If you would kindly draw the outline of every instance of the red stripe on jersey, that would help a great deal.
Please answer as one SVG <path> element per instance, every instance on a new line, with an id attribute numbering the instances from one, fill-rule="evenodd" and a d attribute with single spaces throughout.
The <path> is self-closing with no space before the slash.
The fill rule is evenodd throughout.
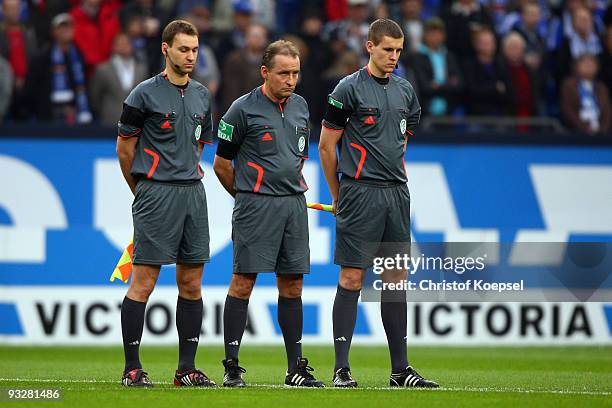
<path id="1" fill-rule="evenodd" d="M 354 178 L 355 179 L 359 179 L 360 173 L 363 167 L 367 153 L 365 148 L 359 145 L 354 143 L 350 143 L 350 146 L 360 151 L 361 155 L 360 158 Z"/>
<path id="2" fill-rule="evenodd" d="M 256 183 L 253 189 L 253 192 L 256 193 L 258 192 L 260 187 L 264 172 L 264 169 L 259 165 L 255 163 L 249 161 L 247 164 L 249 166 L 256 169 L 257 171 L 257 178 Z"/>
<path id="3" fill-rule="evenodd" d="M 147 179 L 151 179 L 158 165 L 159 161 L 159 155 L 153 151 L 147 148 L 144 148 L 144 152 L 152 156 L 153 158 L 153 162 L 151 166 L 147 175 Z"/>

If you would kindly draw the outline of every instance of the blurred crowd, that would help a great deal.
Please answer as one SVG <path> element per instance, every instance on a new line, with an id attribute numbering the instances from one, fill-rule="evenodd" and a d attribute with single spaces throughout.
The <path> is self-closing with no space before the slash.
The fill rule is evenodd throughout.
<path id="1" fill-rule="evenodd" d="M 568 128 L 589 133 L 611 132 L 612 54 L 612 1 L 606 0 L 235 0 L 0 0 L 0 121 L 116 125 L 124 98 L 137 83 L 161 71 L 163 62 L 160 50 L 161 31 L 171 19 L 182 18 L 192 22 L 200 32 L 200 51 L 193 77 L 207 86 L 215 97 L 215 115 L 223 114 L 233 100 L 262 83 L 259 70 L 264 49 L 270 41 L 281 37 L 293 41 L 301 51 L 302 73 L 296 92 L 308 100 L 313 125 L 318 125 L 324 113 L 326 96 L 341 78 L 366 65 L 368 58 L 365 46 L 369 22 L 385 16 L 396 20 L 405 32 L 404 51 L 395 73 L 411 81 L 420 98 L 424 116 L 552 117 L 561 119 Z"/>

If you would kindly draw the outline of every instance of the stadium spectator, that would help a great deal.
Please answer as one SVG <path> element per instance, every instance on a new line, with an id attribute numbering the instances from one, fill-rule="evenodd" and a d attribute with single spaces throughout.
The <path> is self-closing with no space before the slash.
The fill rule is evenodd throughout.
<path id="1" fill-rule="evenodd" d="M 9 63 L 0 55 L 0 123 L 2 123 L 10 104 L 11 98 L 13 91 L 13 75 L 12 70 Z"/>
<path id="2" fill-rule="evenodd" d="M 369 5 L 367 0 L 348 0 L 348 13 L 346 18 L 340 20 L 327 23 L 323 32 L 323 39 L 328 42 L 332 42 L 332 47 L 333 51 L 336 55 L 340 55 L 346 49 L 353 51 L 360 56 L 360 60 L 363 65 L 367 64 L 368 58 L 366 50 L 363 45 L 367 40 L 367 35 L 369 27 L 370 10 Z"/>
<path id="3" fill-rule="evenodd" d="M 606 34 L 603 40 L 604 49 L 600 57 L 600 78 L 606 86 L 609 94 L 612 99 L 612 25 L 608 25 L 606 30 Z"/>
<path id="4" fill-rule="evenodd" d="M 547 43 L 547 47 L 549 51 L 554 52 L 558 50 L 565 39 L 571 35 L 573 31 L 572 22 L 572 16 L 575 10 L 584 6 L 584 0 L 564 0 L 558 15 L 552 18 L 549 23 Z"/>
<path id="5" fill-rule="evenodd" d="M 534 2 L 528 2 L 522 6 L 519 20 L 512 26 L 512 31 L 517 33 L 522 37 L 525 42 L 525 61 L 531 69 L 538 70 L 541 66 L 546 54 L 546 37 L 541 25 L 541 9 L 538 3 Z"/>
<path id="6" fill-rule="evenodd" d="M 300 61 L 301 65 L 300 80 L 296 88 L 296 92 L 305 98 L 310 108 L 310 119 L 312 124 L 318 127 L 323 117 L 325 106 L 320 102 L 325 100 L 329 90 L 322 86 L 321 81 L 322 73 L 329 67 L 332 62 L 333 57 L 328 45 L 320 39 L 323 26 L 323 22 L 320 16 L 312 12 L 306 14 L 301 25 L 299 36 L 305 47 L 303 52 L 301 51 Z"/>
<path id="7" fill-rule="evenodd" d="M 424 17 L 428 19 L 432 17 L 439 17 L 444 4 L 448 0 L 423 0 Z"/>
<path id="8" fill-rule="evenodd" d="M 176 1 L 175 11 L 178 16 L 190 14 L 195 10 L 204 9 L 209 10 L 210 5 L 211 1 L 207 0 L 182 0 L 180 1 Z"/>
<path id="9" fill-rule="evenodd" d="M 390 18 L 391 14 L 390 13 L 389 8 L 386 2 L 382 2 L 375 6 L 372 12 L 371 19 L 372 20 L 374 20 L 382 18 Z"/>
<path id="10" fill-rule="evenodd" d="M 487 11 L 481 6 L 477 0 L 455 0 L 449 10 L 442 13 L 441 17 L 445 23 L 447 32 L 453 34 L 449 36 L 447 43 L 448 48 L 462 62 L 473 56 L 474 52 L 471 37 L 474 30 L 493 26 L 493 22 L 491 17 Z"/>
<path id="11" fill-rule="evenodd" d="M 124 33 L 119 33 L 115 38 L 113 44 L 113 52 L 109 61 L 98 66 L 89 86 L 91 106 L 97 118 L 103 125 L 110 126 L 116 125 L 121 115 L 123 102 L 135 85 L 145 80 L 148 76 L 146 66 L 138 62 L 134 57 L 132 45 L 128 36 Z"/>
<path id="12" fill-rule="evenodd" d="M 560 103 L 563 120 L 570 129 L 588 133 L 605 133 L 610 131 L 611 117 L 610 97 L 604 84 L 596 79 L 598 67 L 597 58 L 590 54 L 583 54 L 574 62 L 574 75 L 565 79 L 562 86 Z"/>
<path id="13" fill-rule="evenodd" d="M 253 5 L 253 15 L 255 23 L 261 24 L 267 28 L 269 32 L 274 32 L 276 29 L 276 10 L 278 6 L 279 0 L 251 0 Z M 299 4 L 298 7 L 299 10 Z"/>
<path id="14" fill-rule="evenodd" d="M 120 25 L 118 16 L 118 12 L 120 5 L 118 0 L 81 0 L 80 4 L 74 7 L 70 12 L 74 20 L 74 42 L 82 55 L 86 66 L 86 73 L 88 76 L 93 75 L 96 66 L 105 61 L 110 57 L 114 37 L 120 30 Z"/>
<path id="15" fill-rule="evenodd" d="M 253 8 L 250 0 L 233 0 L 233 12 L 232 16 L 233 24 L 233 28 L 221 37 L 216 52 L 217 59 L 221 67 L 225 65 L 225 60 L 233 51 L 243 49 L 246 44 L 246 38 L 247 32 L 253 21 Z"/>
<path id="16" fill-rule="evenodd" d="M 78 1 L 54 0 L 21 0 L 22 6 L 27 3 L 27 25 L 32 27 L 35 33 L 36 42 L 39 49 L 46 47 L 51 41 L 51 35 L 50 37 L 51 27 L 50 23 L 53 17 L 59 14 L 69 12 L 72 5 L 78 3 Z"/>
<path id="17" fill-rule="evenodd" d="M 439 18 L 433 17 L 425 23 L 423 42 L 416 54 L 410 57 L 415 74 L 423 115 L 446 115 L 452 112 L 462 87 L 462 78 L 460 68 L 455 57 L 445 46 L 446 36 L 444 22 Z"/>
<path id="18" fill-rule="evenodd" d="M 213 27 L 211 11 L 209 7 L 202 5 L 198 5 L 186 11 L 178 16 L 187 16 L 196 24 L 199 31 L 200 36 L 199 40 L 205 39 L 207 44 L 212 44 L 216 39 L 216 33 L 214 27 Z"/>
<path id="19" fill-rule="evenodd" d="M 163 61 L 159 54 L 159 43 L 161 36 L 161 27 L 164 27 L 170 20 L 170 14 L 160 7 L 162 2 L 156 2 L 153 0 L 136 0 L 127 3 L 122 7 L 119 13 L 121 24 L 125 31 L 129 33 L 132 38 L 136 56 L 140 60 L 147 63 L 149 75 L 155 75 L 161 71 L 163 67 Z M 129 25 L 132 20 L 138 21 L 133 28 L 138 34 L 134 36 L 131 32 Z"/>
<path id="20" fill-rule="evenodd" d="M 120 21 L 122 26 L 125 27 L 128 20 L 134 16 L 141 16 L 143 19 L 145 36 L 154 40 L 158 40 L 157 37 L 161 35 L 161 29 L 170 17 L 166 11 L 157 4 L 160 3 L 153 0 L 136 0 L 126 2 L 119 12 Z"/>
<path id="21" fill-rule="evenodd" d="M 206 86 L 214 98 L 219 89 L 220 79 L 220 72 L 216 57 L 210 45 L 211 37 L 210 13 L 207 7 L 200 6 L 196 6 L 183 18 L 195 25 L 199 35 L 199 44 L 198 55 L 194 69 L 191 77 Z"/>
<path id="22" fill-rule="evenodd" d="M 549 22 L 547 43 L 547 47 L 550 51 L 557 52 L 565 40 L 574 34 L 573 17 L 577 9 L 582 8 L 587 8 L 592 17 L 595 33 L 603 33 L 604 25 L 603 21 L 606 17 L 601 18 L 600 14 L 595 16 L 593 11 L 597 9 L 597 2 L 590 0 L 564 0 L 562 3 L 563 6 L 560 11 L 560 15 L 552 18 Z"/>
<path id="23" fill-rule="evenodd" d="M 348 13 L 348 4 L 347 0 L 324 0 L 324 5 L 327 21 L 331 22 L 335 21 L 339 21 L 347 17 Z"/>
<path id="24" fill-rule="evenodd" d="M 575 10 L 572 17 L 572 33 L 562 42 L 557 59 L 557 79 L 559 83 L 564 78 L 569 74 L 572 61 L 584 54 L 600 55 L 602 49 L 600 41 L 594 29 L 593 18 L 590 11 L 586 8 L 580 7 Z"/>
<path id="25" fill-rule="evenodd" d="M 92 118 L 87 97 L 85 69 L 83 60 L 74 42 L 74 29 L 72 16 L 66 13 L 55 16 L 52 20 L 52 43 L 32 59 L 24 87 L 24 102 L 31 111 L 32 116 L 42 121 L 50 121 L 71 125 L 91 122 Z"/>
<path id="26" fill-rule="evenodd" d="M 526 44 L 523 38 L 517 33 L 512 32 L 503 38 L 502 45 L 502 53 L 510 74 L 511 86 L 513 97 L 511 110 L 517 118 L 526 118 L 537 115 L 539 106 L 539 98 L 540 82 L 536 73 L 533 69 L 526 64 L 525 58 Z M 526 130 L 526 127 L 519 127 L 519 130 Z"/>
<path id="27" fill-rule="evenodd" d="M 469 115 L 486 116 L 496 116 L 508 114 L 513 99 L 510 76 L 503 61 L 496 56 L 496 40 L 493 32 L 489 29 L 483 29 L 474 33 L 473 40 L 473 45 L 476 53 L 475 57 L 465 63 L 463 71 L 465 82 L 465 98 L 466 110 Z"/>
<path id="28" fill-rule="evenodd" d="M 345 51 L 334 60 L 330 68 L 323 72 L 321 82 L 327 91 L 326 94 L 330 93 L 342 78 L 355 72 L 361 68 L 360 57 L 359 55 L 352 51 Z"/>
<path id="29" fill-rule="evenodd" d="M 300 22 L 304 19 L 302 16 L 307 15 L 310 8 L 308 4 L 304 7 L 303 3 L 309 3 L 301 0 L 276 0 L 276 18 L 275 31 L 281 33 L 292 33 L 296 34 L 299 33 Z"/>
<path id="30" fill-rule="evenodd" d="M 400 4 L 401 18 L 400 26 L 404 32 L 405 42 L 404 46 L 405 48 L 404 52 L 408 51 L 413 52 L 418 51 L 422 43 L 423 31 L 423 0 L 402 0 Z"/>
<path id="31" fill-rule="evenodd" d="M 147 40 L 144 34 L 145 27 L 144 26 L 144 18 L 138 15 L 134 15 L 129 17 L 123 26 L 124 32 L 128 37 L 132 46 L 134 56 L 138 62 L 144 64 L 150 77 L 152 73 L 150 67 L 148 51 L 148 45 Z M 159 60 L 158 56 L 156 55 L 153 60 Z"/>
<path id="32" fill-rule="evenodd" d="M 268 42 L 267 30 L 264 26 L 257 24 L 252 24 L 247 28 L 244 48 L 233 51 L 227 58 L 224 65 L 222 74 L 224 81 L 222 85 L 221 98 L 222 112 L 226 112 L 229 107 L 234 100 L 261 84 L 260 68 L 263 54 Z"/>
<path id="33" fill-rule="evenodd" d="M 13 74 L 14 82 L 13 97 L 9 106 L 10 114 L 15 118 L 20 118 L 22 114 L 20 107 L 20 102 L 28 68 L 28 63 L 36 49 L 36 41 L 34 31 L 23 23 L 20 20 L 21 5 L 19 0 L 3 0 L 2 5 L 2 11 L 4 19 L 0 24 L 0 56 L 4 57 L 10 64 Z"/>
<path id="34" fill-rule="evenodd" d="M 491 17 L 493 24 L 494 32 L 501 35 L 504 25 L 507 20 L 509 14 L 511 14 L 512 8 L 514 4 L 514 0 L 480 0 L 481 5 L 485 8 Z"/>

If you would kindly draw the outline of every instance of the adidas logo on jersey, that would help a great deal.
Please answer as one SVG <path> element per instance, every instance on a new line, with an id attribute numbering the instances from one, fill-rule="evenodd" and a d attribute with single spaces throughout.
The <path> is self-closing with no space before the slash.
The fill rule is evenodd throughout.
<path id="1" fill-rule="evenodd" d="M 139 340 L 138 340 L 128 343 L 128 345 L 133 346 L 138 345 L 140 344 Z"/>
<path id="2" fill-rule="evenodd" d="M 343 336 L 340 337 L 335 339 L 335 341 L 344 342 L 345 342 L 348 340 Z"/>
<path id="3" fill-rule="evenodd" d="M 233 341 L 229 343 L 228 344 L 228 345 L 235 346 L 239 346 L 240 344 L 238 340 L 234 340 L 236 341 Z"/>
<path id="4" fill-rule="evenodd" d="M 192 338 L 187 338 L 186 341 L 190 342 L 194 342 L 198 343 L 199 342 L 199 338 L 198 337 L 194 337 Z"/>

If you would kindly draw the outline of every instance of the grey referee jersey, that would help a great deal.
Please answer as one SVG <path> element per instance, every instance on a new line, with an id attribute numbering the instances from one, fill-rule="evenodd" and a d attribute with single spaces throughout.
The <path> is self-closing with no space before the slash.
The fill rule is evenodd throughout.
<path id="1" fill-rule="evenodd" d="M 309 135 L 309 110 L 306 102 L 300 95 L 292 94 L 284 101 L 273 102 L 263 92 L 263 85 L 234 101 L 219 123 L 218 138 L 240 146 L 234 161 L 235 181 L 236 192 L 247 192 L 271 195 L 291 195 L 305 192 L 308 188 L 302 174 L 304 160 L 308 157 Z"/>
<path id="2" fill-rule="evenodd" d="M 360 180 L 392 181 L 407 182 L 407 177 L 404 165 L 404 156 L 407 139 L 419 122 L 421 109 L 414 90 L 408 81 L 391 73 L 388 84 L 382 85 L 374 79 L 366 66 L 358 71 L 342 79 L 328 98 L 328 103 L 351 114 L 342 134 L 338 171 L 344 175 Z M 323 126 L 340 131 L 342 127 L 324 120 Z"/>
<path id="3" fill-rule="evenodd" d="M 131 172 L 134 177 L 166 182 L 185 182 L 201 180 L 203 173 L 199 165 L 200 157 L 198 149 L 200 143 L 212 144 L 212 125 L 210 93 L 203 85 L 191 78 L 186 87 L 182 89 L 170 83 L 165 75 L 161 73 L 137 85 L 128 96 L 124 103 L 146 114 L 143 128 L 119 122 L 119 137 L 139 137 Z"/>

